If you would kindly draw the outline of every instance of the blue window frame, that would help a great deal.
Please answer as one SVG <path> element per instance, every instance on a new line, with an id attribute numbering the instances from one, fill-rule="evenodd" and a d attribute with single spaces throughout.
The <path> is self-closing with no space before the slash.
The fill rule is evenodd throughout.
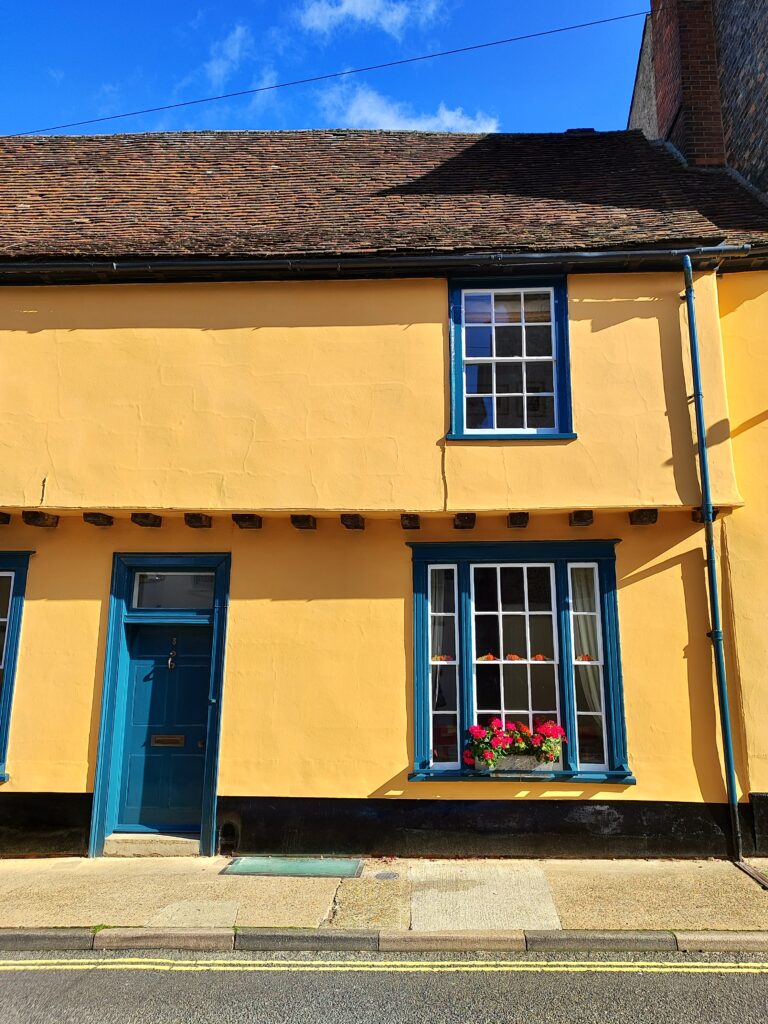
<path id="1" fill-rule="evenodd" d="M 543 438 L 561 440 L 574 438 L 571 405 L 566 284 L 564 278 L 511 282 L 453 282 L 450 291 L 451 353 L 451 427 L 448 439 L 498 440 Z"/>
<path id="2" fill-rule="evenodd" d="M 0 552 L 0 782 L 8 781 L 7 756 L 12 702 L 28 564 L 31 552 Z"/>
<path id="3" fill-rule="evenodd" d="M 538 721 L 555 720 L 565 728 L 568 739 L 561 762 L 550 771 L 536 772 L 536 777 L 634 783 L 627 760 L 619 645 L 615 571 L 615 541 L 450 543 L 413 543 L 414 599 L 415 756 L 413 778 L 478 778 L 460 762 L 469 725 L 501 717 L 505 723 L 523 721 L 533 727 Z"/>

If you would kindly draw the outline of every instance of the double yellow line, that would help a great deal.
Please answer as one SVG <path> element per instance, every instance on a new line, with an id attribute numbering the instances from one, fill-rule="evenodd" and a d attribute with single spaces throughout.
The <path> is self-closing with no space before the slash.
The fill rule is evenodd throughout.
<path id="1" fill-rule="evenodd" d="M 176 972 L 259 972 L 270 973 L 291 972 L 314 973 L 320 972 L 421 973 L 623 973 L 662 974 L 768 974 L 768 962 L 734 962 L 595 961 L 440 960 L 436 961 L 364 960 L 181 960 L 146 958 L 91 958 L 82 960 L 62 959 L 48 959 L 0 960 L 0 972 L 41 971 L 129 971 L 134 970 Z"/>

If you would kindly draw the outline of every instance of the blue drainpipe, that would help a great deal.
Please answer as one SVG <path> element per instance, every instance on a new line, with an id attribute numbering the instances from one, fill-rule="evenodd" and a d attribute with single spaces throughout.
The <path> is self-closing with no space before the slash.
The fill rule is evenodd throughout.
<path id="1" fill-rule="evenodd" d="M 734 860 L 738 863 L 743 863 L 743 847 L 738 808 L 738 797 L 734 758 L 721 618 L 714 534 L 715 511 L 712 502 L 700 366 L 698 333 L 696 319 L 691 257 L 686 253 L 683 260 L 695 412 L 705 537 L 711 629 L 709 635 L 713 646 L 725 767 L 725 777 L 731 824 L 731 832 Z"/>

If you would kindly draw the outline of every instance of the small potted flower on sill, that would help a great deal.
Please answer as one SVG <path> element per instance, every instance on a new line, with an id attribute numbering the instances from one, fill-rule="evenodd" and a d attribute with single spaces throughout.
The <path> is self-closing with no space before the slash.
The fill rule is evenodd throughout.
<path id="1" fill-rule="evenodd" d="M 469 728 L 469 742 L 463 754 L 463 763 L 482 773 L 513 771 L 527 773 L 550 770 L 561 757 L 563 743 L 567 742 L 565 731 L 555 722 L 550 720 L 536 725 L 533 730 L 523 722 L 511 723 L 505 728 L 501 718 L 494 718 L 488 726 L 474 725 Z"/>

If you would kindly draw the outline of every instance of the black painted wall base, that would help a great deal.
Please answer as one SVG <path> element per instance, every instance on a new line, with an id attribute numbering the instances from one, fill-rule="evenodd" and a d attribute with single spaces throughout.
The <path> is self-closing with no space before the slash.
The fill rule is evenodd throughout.
<path id="1" fill-rule="evenodd" d="M 218 822 L 221 847 L 225 852 L 298 854 L 305 853 L 335 853 L 413 856 L 619 857 L 729 857 L 729 810 L 725 804 L 625 801 L 483 801 L 222 797 L 218 801 Z M 88 852 L 92 794 L 4 793 L 0 789 L 0 857 L 84 855 Z M 745 855 L 768 855 L 768 793 L 752 793 L 749 804 L 740 806 Z"/>
<path id="2" fill-rule="evenodd" d="M 727 805 L 672 802 L 512 801 L 256 798 L 221 797 L 217 803 L 221 848 L 227 852 L 288 854 L 325 853 L 414 856 L 605 857 L 612 858 L 651 857 L 729 857 L 729 817 Z M 740 807 L 746 855 L 755 853 L 754 813 L 751 805 Z M 768 826 L 768 794 L 762 820 Z M 762 832 L 762 848 L 768 843 L 768 835 Z"/>
<path id="3" fill-rule="evenodd" d="M 33 856 L 84 856 L 87 852 L 91 816 L 92 794 L 33 793 L 3 793 L 0 788 L 0 857 Z"/>

